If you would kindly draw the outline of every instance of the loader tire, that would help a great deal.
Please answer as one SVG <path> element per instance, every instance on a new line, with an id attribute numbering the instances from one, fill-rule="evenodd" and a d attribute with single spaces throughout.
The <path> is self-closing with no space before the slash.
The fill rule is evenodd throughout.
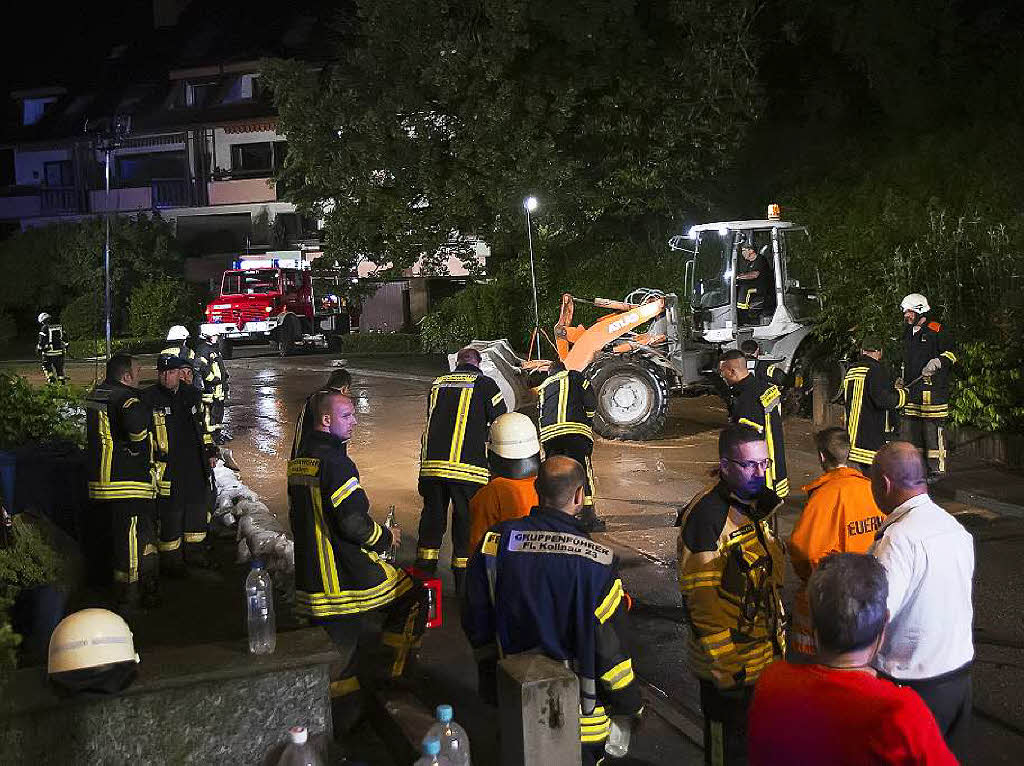
<path id="1" fill-rule="evenodd" d="M 666 378 L 648 365 L 632 360 L 615 360 L 603 363 L 590 375 L 598 404 L 593 426 L 598 434 L 608 439 L 644 441 L 653 438 L 661 432 L 666 421 L 669 403 L 669 392 Z"/>

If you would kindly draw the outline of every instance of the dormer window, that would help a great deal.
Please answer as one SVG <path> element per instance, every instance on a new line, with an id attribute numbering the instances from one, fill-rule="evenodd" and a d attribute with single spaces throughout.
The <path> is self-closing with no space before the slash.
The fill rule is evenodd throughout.
<path id="1" fill-rule="evenodd" d="M 38 123 L 46 113 L 58 100 L 58 96 L 46 96 L 48 97 L 30 98 L 23 99 L 23 126 L 29 126 Z"/>

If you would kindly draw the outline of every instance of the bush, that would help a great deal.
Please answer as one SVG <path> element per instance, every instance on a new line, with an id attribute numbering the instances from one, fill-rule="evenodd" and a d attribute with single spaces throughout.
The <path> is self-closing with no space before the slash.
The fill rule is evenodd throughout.
<path id="1" fill-rule="evenodd" d="M 0 372 L 0 450 L 6 450 L 33 443 L 64 441 L 84 445 L 84 412 L 81 408 L 82 390 L 72 385 L 32 387 L 24 378 Z"/>
<path id="2" fill-rule="evenodd" d="M 0 310 L 0 344 L 8 344 L 17 334 L 17 328 L 14 318 L 7 312 Z"/>
<path id="3" fill-rule="evenodd" d="M 148 353 L 158 353 L 164 346 L 164 336 L 158 337 L 135 337 L 111 338 L 111 353 L 124 352 L 137 354 Z M 99 338 L 91 339 L 87 337 L 72 338 L 69 345 L 69 355 L 76 359 L 89 359 L 105 355 L 105 338 Z"/>
<path id="4" fill-rule="evenodd" d="M 951 398 L 950 421 L 957 425 L 972 425 L 982 430 L 1024 432 L 1024 382 L 1019 364 L 1015 362 L 1007 349 L 983 342 L 963 343 L 957 350 L 958 358 L 957 375 L 954 381 Z"/>
<path id="5" fill-rule="evenodd" d="M 60 314 L 60 322 L 71 341 L 102 335 L 104 331 L 104 311 L 102 295 L 84 294 L 70 301 L 63 309 Z"/>
<path id="6" fill-rule="evenodd" d="M 180 324 L 188 326 L 194 325 L 201 319 L 201 306 L 192 289 L 183 285 L 182 281 L 166 278 L 144 281 L 132 290 L 129 303 L 128 329 L 133 336 L 152 337 L 166 337 L 167 330 L 173 325 Z"/>
<path id="7" fill-rule="evenodd" d="M 420 339 L 418 335 L 407 333 L 352 333 L 348 335 L 340 336 L 337 350 L 343 353 L 417 353 L 420 349 Z"/>

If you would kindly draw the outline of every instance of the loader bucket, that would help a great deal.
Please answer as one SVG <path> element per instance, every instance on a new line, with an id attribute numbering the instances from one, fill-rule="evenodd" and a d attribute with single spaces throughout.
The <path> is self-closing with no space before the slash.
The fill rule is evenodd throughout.
<path id="1" fill-rule="evenodd" d="M 528 372 L 524 368 L 524 360 L 516 355 L 506 338 L 495 341 L 481 341 L 475 340 L 468 346 L 477 349 L 482 356 L 481 371 L 497 383 L 510 413 L 534 401 L 535 397 L 527 382 Z M 449 368 L 454 370 L 456 363 L 456 354 L 448 354 Z"/>

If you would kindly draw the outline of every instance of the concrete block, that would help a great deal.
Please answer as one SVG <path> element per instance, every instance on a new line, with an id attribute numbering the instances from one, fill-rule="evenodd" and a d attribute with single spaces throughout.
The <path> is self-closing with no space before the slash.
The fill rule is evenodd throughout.
<path id="1" fill-rule="evenodd" d="M 579 683 L 576 675 L 561 663 L 541 655 L 525 654 L 508 658 L 499 662 L 497 682 L 501 738 L 502 766 L 577 766 L 582 762 L 579 736 Z"/>

